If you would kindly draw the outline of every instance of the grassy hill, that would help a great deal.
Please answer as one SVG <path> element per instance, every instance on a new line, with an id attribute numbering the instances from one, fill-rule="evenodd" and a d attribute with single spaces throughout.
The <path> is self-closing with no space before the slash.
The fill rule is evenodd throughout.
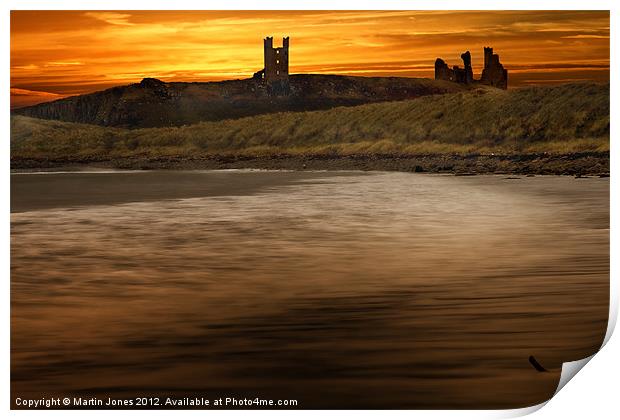
<path id="1" fill-rule="evenodd" d="M 332 108 L 336 106 L 353 106 L 368 103 L 412 99 L 427 95 L 448 93 L 466 90 L 465 86 L 445 81 L 414 78 L 384 77 L 361 77 L 313 74 L 290 75 L 290 94 L 286 96 L 271 96 L 266 85 L 251 79 L 199 83 L 172 82 L 168 83 L 155 79 L 145 79 L 139 83 L 112 88 L 104 91 L 72 97 L 15 110 L 14 114 L 38 118 L 125 128 L 167 127 L 191 124 L 203 121 L 215 121 L 278 112 L 315 110 Z"/>
<path id="2" fill-rule="evenodd" d="M 531 87 L 504 91 L 486 87 L 458 93 L 427 96 L 413 100 L 362 105 L 353 107 L 339 107 L 323 111 L 278 113 L 216 122 L 206 122 L 180 127 L 152 128 L 132 130 L 36 119 L 20 116 L 11 117 L 11 159 L 57 159 L 69 161 L 99 161 L 126 158 L 196 157 L 219 155 L 267 156 L 282 154 L 294 155 L 451 154 L 481 153 L 485 154 L 604 152 L 609 150 L 610 116 L 608 84 L 583 83 L 548 87 Z"/>

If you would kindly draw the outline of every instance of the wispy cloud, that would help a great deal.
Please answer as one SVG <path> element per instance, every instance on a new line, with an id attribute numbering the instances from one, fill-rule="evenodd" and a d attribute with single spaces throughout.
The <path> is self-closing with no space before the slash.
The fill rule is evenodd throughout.
<path id="1" fill-rule="evenodd" d="M 561 37 L 564 39 L 610 39 L 609 35 L 599 35 L 583 34 L 579 34 L 577 35 L 571 35 Z"/>
<path id="2" fill-rule="evenodd" d="M 44 65 L 47 67 L 66 66 L 80 66 L 85 64 L 83 62 L 75 61 L 52 61 L 54 62 L 49 62 Z"/>
<path id="3" fill-rule="evenodd" d="M 130 14 L 119 13 L 111 12 L 88 12 L 83 15 L 114 25 L 129 26 L 134 25 L 133 23 L 129 22 Z"/>
<path id="4" fill-rule="evenodd" d="M 10 88 L 10 91 L 11 95 L 20 96 L 36 96 L 48 98 L 55 98 L 61 96 L 63 95 L 61 95 L 53 93 L 40 91 L 36 91 L 24 89 L 14 88 Z"/>

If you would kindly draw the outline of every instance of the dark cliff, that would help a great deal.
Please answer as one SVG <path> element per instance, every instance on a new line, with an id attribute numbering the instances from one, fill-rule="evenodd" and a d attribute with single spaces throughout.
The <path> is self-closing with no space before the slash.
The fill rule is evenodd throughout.
<path id="1" fill-rule="evenodd" d="M 328 75 L 290 75 L 290 95 L 278 97 L 270 95 L 264 85 L 252 79 L 197 83 L 174 82 L 166 83 L 156 79 L 146 79 L 138 83 L 13 110 L 14 114 L 38 118 L 128 128 L 178 126 L 204 121 L 215 121 L 283 111 L 300 111 L 326 109 L 336 106 L 352 106 L 367 103 L 403 100 L 429 95 L 456 92 L 466 87 L 439 80 L 389 77 L 359 77 Z"/>

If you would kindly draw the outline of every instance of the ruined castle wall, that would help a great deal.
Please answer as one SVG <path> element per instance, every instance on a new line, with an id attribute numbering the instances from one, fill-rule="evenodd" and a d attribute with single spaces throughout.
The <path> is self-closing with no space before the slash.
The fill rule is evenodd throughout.
<path id="1" fill-rule="evenodd" d="M 485 46 L 484 51 L 485 63 L 480 82 L 486 84 L 503 89 L 507 89 L 508 81 L 508 73 L 507 71 L 500 62 L 498 54 L 493 54 L 493 49 Z"/>
<path id="2" fill-rule="evenodd" d="M 473 71 L 471 63 L 471 53 L 468 51 L 461 55 L 464 64 L 464 68 L 454 66 L 451 70 L 448 66 L 441 58 L 437 58 L 435 62 L 435 80 L 445 80 L 463 84 L 468 84 L 476 82 L 473 76 Z M 493 54 L 493 49 L 489 47 L 484 47 L 484 68 L 479 82 L 499 88 L 503 89 L 507 89 L 508 83 L 508 73 L 500 62 L 498 54 Z"/>
<path id="3" fill-rule="evenodd" d="M 464 68 L 463 83 L 468 84 L 473 83 L 474 80 L 473 75 L 473 71 L 471 63 L 471 55 L 469 51 L 467 51 L 461 55 L 464 64 Z"/>
<path id="4" fill-rule="evenodd" d="M 441 58 L 437 58 L 435 65 L 435 79 L 438 80 L 455 81 L 454 71 L 448 67 L 447 63 L 444 62 Z"/>

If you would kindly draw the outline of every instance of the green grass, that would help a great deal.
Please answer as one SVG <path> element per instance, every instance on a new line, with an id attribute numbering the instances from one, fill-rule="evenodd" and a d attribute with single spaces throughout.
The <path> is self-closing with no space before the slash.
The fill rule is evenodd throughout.
<path id="1" fill-rule="evenodd" d="M 474 153 L 562 153 L 609 150 L 610 117 L 609 84 L 584 83 L 547 87 L 531 87 L 504 91 L 484 87 L 461 93 L 428 96 L 408 101 L 379 103 L 350 107 L 341 107 L 323 111 L 278 113 L 216 122 L 205 122 L 187 126 L 130 130 L 44 120 L 15 116 L 11 117 L 11 154 L 13 158 L 58 158 L 69 159 L 133 157 L 196 156 L 223 154 L 269 155 L 282 153 L 295 154 L 370 154 L 392 153 L 415 154 Z"/>

